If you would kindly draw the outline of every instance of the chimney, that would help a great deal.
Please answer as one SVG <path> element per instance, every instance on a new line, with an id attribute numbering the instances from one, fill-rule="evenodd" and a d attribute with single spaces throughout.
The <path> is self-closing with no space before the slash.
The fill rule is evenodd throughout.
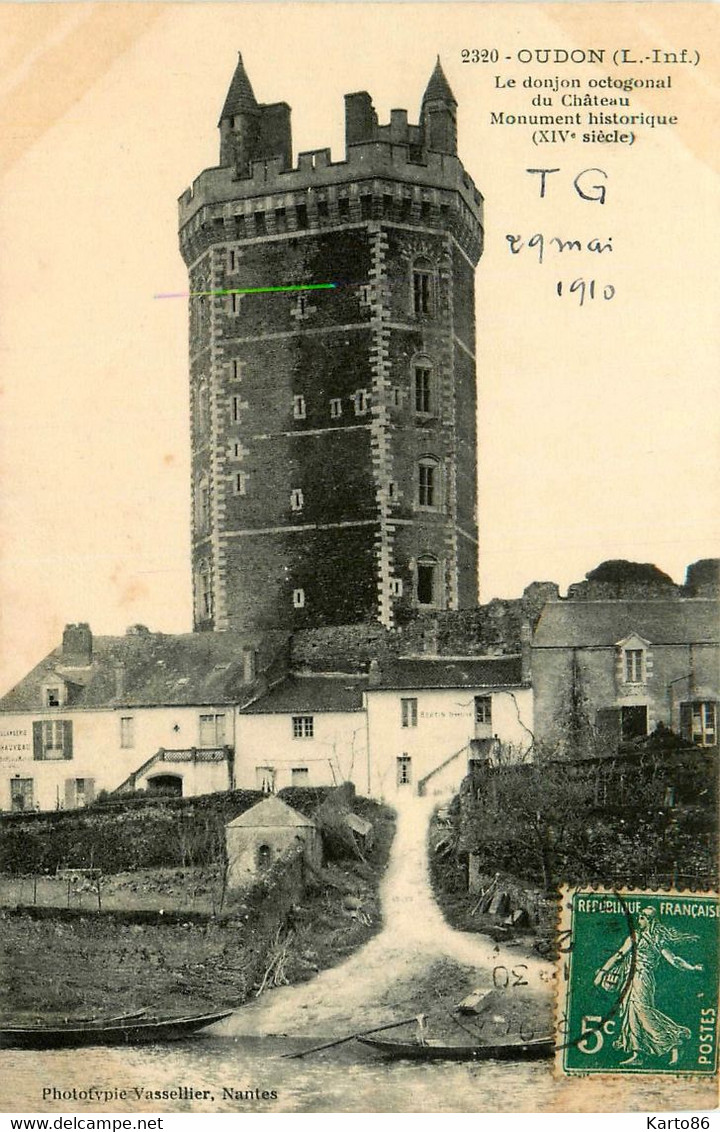
<path id="1" fill-rule="evenodd" d="M 115 688 L 115 699 L 122 700 L 125 694 L 126 683 L 125 682 L 126 670 L 123 661 L 117 661 L 114 668 Z"/>
<path id="2" fill-rule="evenodd" d="M 250 684 L 254 682 L 257 676 L 257 651 L 251 647 L 244 647 L 242 651 L 243 677 L 243 683 Z"/>
<path id="3" fill-rule="evenodd" d="M 62 655 L 62 664 L 67 667 L 87 667 L 92 664 L 93 646 L 91 630 L 88 623 L 66 624 L 63 634 Z"/>
<path id="4" fill-rule="evenodd" d="M 377 124 L 377 115 L 373 107 L 371 96 L 365 91 L 345 95 L 345 121 L 346 147 L 358 143 L 372 141 L 375 135 Z"/>
<path id="5" fill-rule="evenodd" d="M 531 663 L 532 631 L 530 621 L 526 620 L 522 622 L 520 629 L 521 655 L 521 682 L 525 685 L 530 684 L 531 680 Z"/>

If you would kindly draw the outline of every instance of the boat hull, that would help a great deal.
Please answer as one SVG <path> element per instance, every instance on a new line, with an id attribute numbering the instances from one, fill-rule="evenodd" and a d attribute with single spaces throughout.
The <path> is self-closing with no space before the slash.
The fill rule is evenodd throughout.
<path id="1" fill-rule="evenodd" d="M 538 1060 L 552 1057 L 555 1051 L 554 1041 L 550 1038 L 523 1043 L 509 1043 L 498 1045 L 463 1046 L 424 1044 L 409 1042 L 405 1043 L 367 1037 L 358 1037 L 358 1041 L 391 1058 L 427 1061 L 432 1060 L 472 1061 L 491 1060 L 506 1060 L 517 1061 Z"/>
<path id="2" fill-rule="evenodd" d="M 92 1024 L 79 1026 L 65 1025 L 53 1027 L 0 1027 L 0 1047 L 7 1048 L 40 1049 L 67 1048 L 86 1046 L 158 1043 L 181 1040 L 229 1016 L 233 1011 L 224 1011 L 216 1013 L 156 1021 L 132 1021 L 103 1025 Z"/>

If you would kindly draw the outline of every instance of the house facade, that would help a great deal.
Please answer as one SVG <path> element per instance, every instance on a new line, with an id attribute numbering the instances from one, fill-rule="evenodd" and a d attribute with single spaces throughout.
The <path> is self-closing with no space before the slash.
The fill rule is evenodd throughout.
<path id="1" fill-rule="evenodd" d="M 425 657 L 398 659 L 372 675 L 367 693 L 368 743 L 371 752 L 369 794 L 390 801 L 406 793 L 449 795 L 455 792 L 474 764 L 493 760 L 502 748 L 503 756 L 522 758 L 531 746 L 533 729 L 533 697 L 521 656 L 493 657 Z"/>
<path id="2" fill-rule="evenodd" d="M 0 811 L 72 809 L 89 804 L 101 790 L 144 789 L 187 795 L 230 789 L 234 784 L 237 706 L 256 695 L 259 665 L 271 661 L 273 641 L 259 643 L 231 634 L 169 636 L 135 626 L 123 637 L 94 637 L 88 625 L 69 625 L 65 630 L 62 643 L 0 700 Z M 273 643 L 282 650 L 282 640 Z"/>
<path id="3" fill-rule="evenodd" d="M 553 741 L 562 730 L 572 691 L 589 720 L 611 744 L 629 742 L 651 733 L 661 723 L 694 744 L 706 747 L 717 745 L 718 705 L 720 698 L 720 605 L 713 598 L 676 598 L 668 600 L 594 600 L 549 602 L 543 610 L 532 643 L 532 676 L 535 700 L 535 725 L 538 738 Z"/>
<path id="4" fill-rule="evenodd" d="M 332 786 L 351 780 L 362 794 L 368 791 L 368 755 L 365 692 L 368 681 L 366 676 L 334 674 L 288 675 L 237 713 L 236 726 L 238 757 L 236 765 L 236 786 L 273 792 L 288 786 Z"/>

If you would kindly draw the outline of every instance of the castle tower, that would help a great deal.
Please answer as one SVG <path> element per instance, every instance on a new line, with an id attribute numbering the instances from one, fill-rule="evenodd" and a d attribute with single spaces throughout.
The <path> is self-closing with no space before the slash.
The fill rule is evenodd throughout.
<path id="1" fill-rule="evenodd" d="M 390 626 L 413 611 L 471 607 L 477 603 L 476 412 L 474 269 L 482 250 L 482 198 L 457 156 L 456 102 L 438 61 L 423 96 L 419 124 L 409 124 L 407 110 L 391 110 L 390 123 L 381 125 L 367 92 L 346 95 L 346 160 L 333 162 L 327 148 L 301 154 L 293 167 L 289 107 L 284 103 L 259 105 L 240 58 L 220 117 L 220 166 L 203 171 L 180 199 L 180 245 L 189 273 L 193 519 L 192 540 L 195 628 L 215 630 L 331 625 L 376 620 Z"/>

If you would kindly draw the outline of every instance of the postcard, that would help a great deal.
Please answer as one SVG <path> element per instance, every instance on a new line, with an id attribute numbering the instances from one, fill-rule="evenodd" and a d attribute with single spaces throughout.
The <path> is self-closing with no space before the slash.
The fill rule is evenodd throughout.
<path id="1" fill-rule="evenodd" d="M 54 1114 L 699 1112 L 714 1106 L 717 1068 L 717 782 L 720 627 L 717 268 L 717 8 L 707 3 L 529 3 L 0 3 L 0 346 L 1 372 L 0 990 L 4 1112 Z"/>

